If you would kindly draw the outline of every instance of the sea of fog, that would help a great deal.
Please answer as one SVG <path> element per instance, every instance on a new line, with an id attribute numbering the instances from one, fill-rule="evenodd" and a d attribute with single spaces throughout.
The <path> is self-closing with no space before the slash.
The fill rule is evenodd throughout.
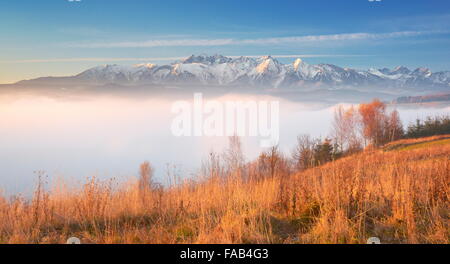
<path id="1" fill-rule="evenodd" d="M 137 98 L 99 95 L 76 98 L 56 98 L 34 95 L 9 96 L 0 96 L 0 187 L 5 194 L 30 193 L 36 184 L 40 170 L 49 183 L 59 178 L 73 181 L 84 182 L 88 177 L 128 179 L 137 175 L 139 164 L 145 161 L 150 161 L 154 167 L 157 180 L 164 183 L 168 167 L 177 171 L 183 177 L 189 177 L 197 172 L 203 161 L 211 151 L 219 153 L 225 149 L 228 141 L 227 137 L 176 137 L 172 134 L 171 126 L 176 115 L 170 111 L 176 99 L 162 96 L 153 96 Z M 295 145 L 297 134 L 309 134 L 316 137 L 325 137 L 329 134 L 335 106 L 316 103 L 304 103 L 264 96 L 234 95 L 221 96 L 213 100 L 254 100 L 279 101 L 280 109 L 280 149 L 289 154 Z M 449 106 L 431 107 L 398 108 L 403 121 L 406 125 L 418 118 L 450 112 Z M 242 137 L 242 141 L 244 154 L 248 160 L 255 158 L 263 149 L 260 145 L 260 137 Z M 192 101 L 193 97 L 189 97 L 184 100 Z"/>

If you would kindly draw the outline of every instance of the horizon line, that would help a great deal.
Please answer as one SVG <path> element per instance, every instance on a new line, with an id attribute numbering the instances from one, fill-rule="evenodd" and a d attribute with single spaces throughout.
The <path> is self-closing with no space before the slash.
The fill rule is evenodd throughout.
<path id="1" fill-rule="evenodd" d="M 113 61 L 171 61 L 175 62 L 178 60 L 189 58 L 191 56 L 208 56 L 221 55 L 217 53 L 213 55 L 198 54 L 198 55 L 192 54 L 188 56 L 166 57 L 129 58 L 116 58 L 94 57 L 68 58 L 44 59 L 32 59 L 14 60 L 10 60 L 0 61 L 0 63 L 6 64 L 7 63 L 47 63 L 70 62 L 90 62 Z M 268 56 L 275 58 L 306 58 L 337 57 L 363 57 L 374 56 L 376 55 L 362 54 L 303 54 L 281 55 L 272 55 L 269 54 L 265 55 L 222 55 L 222 56 L 234 59 L 235 58 L 243 57 L 254 58 L 259 58 L 263 57 Z"/>

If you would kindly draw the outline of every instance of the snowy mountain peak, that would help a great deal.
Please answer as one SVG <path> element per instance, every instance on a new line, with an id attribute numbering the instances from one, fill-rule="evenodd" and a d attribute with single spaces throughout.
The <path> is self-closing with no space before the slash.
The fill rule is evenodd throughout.
<path id="1" fill-rule="evenodd" d="M 192 55 L 186 59 L 166 65 L 140 64 L 132 66 L 106 65 L 92 68 L 68 79 L 75 82 L 80 81 L 85 83 L 106 84 L 112 83 L 129 84 L 177 84 L 228 85 L 245 87 L 249 86 L 295 88 L 307 87 L 311 88 L 329 88 L 344 87 L 348 88 L 377 87 L 401 89 L 414 87 L 418 89 L 437 89 L 450 90 L 450 72 L 442 72 L 432 73 L 428 68 L 419 68 L 413 71 L 401 66 L 391 69 L 385 68 L 378 70 L 372 68 L 366 71 L 340 67 L 330 64 L 309 65 L 299 58 L 290 64 L 283 64 L 269 55 L 260 58 L 244 57 L 232 58 L 219 55 Z"/>
<path id="2" fill-rule="evenodd" d="M 137 68 L 141 68 L 139 67 L 148 68 L 150 69 L 156 67 L 156 64 L 148 63 L 141 63 L 143 64 L 139 64 L 133 65 Z"/>
<path id="3" fill-rule="evenodd" d="M 406 67 L 402 66 L 398 66 L 394 68 L 391 72 L 391 74 L 409 74 L 411 71 Z"/>
<path id="4" fill-rule="evenodd" d="M 81 73 L 80 75 L 90 75 L 109 74 L 119 74 L 128 73 L 131 71 L 131 67 L 114 64 L 110 65 L 104 65 L 95 67 L 87 70 Z"/>
<path id="5" fill-rule="evenodd" d="M 430 75 L 431 73 L 431 71 L 427 68 L 426 68 L 420 67 L 422 68 L 418 68 L 412 72 L 418 74 L 423 75 Z"/>
<path id="6" fill-rule="evenodd" d="M 172 68 L 171 73 L 173 75 L 178 75 L 180 72 L 181 65 L 179 62 L 178 64 L 174 64 Z"/>
<path id="7" fill-rule="evenodd" d="M 298 58 L 294 61 L 294 65 L 293 63 L 295 71 L 298 71 L 299 67 L 303 62 L 302 59 Z"/>
<path id="8" fill-rule="evenodd" d="M 210 64 L 208 65 L 215 64 L 220 64 L 229 62 L 233 59 L 220 55 L 217 54 L 212 56 L 202 55 L 197 56 L 193 55 L 181 61 L 185 64 L 197 63 Z"/>
<path id="9" fill-rule="evenodd" d="M 280 72 L 280 63 L 272 57 L 270 56 L 263 56 L 260 60 L 260 62 L 258 66 L 256 68 L 256 72 L 260 73 L 273 72 Z"/>
<path id="10" fill-rule="evenodd" d="M 262 56 L 261 59 L 262 60 L 273 60 L 273 57 L 270 55 L 264 55 L 266 56 Z"/>

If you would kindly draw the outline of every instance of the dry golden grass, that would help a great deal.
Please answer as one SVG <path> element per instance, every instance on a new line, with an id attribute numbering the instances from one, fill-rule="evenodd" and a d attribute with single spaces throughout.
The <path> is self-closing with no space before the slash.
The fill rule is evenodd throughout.
<path id="1" fill-rule="evenodd" d="M 440 143 L 447 144 L 450 139 L 450 135 L 440 135 L 436 136 L 421 138 L 405 139 L 392 142 L 384 146 L 383 149 L 387 151 L 393 150 L 410 149 L 415 147 L 416 146 L 427 146 L 430 144 Z"/>
<path id="2" fill-rule="evenodd" d="M 403 151 L 368 151 L 299 173 L 255 180 L 242 180 L 241 171 L 230 173 L 227 179 L 216 177 L 214 173 L 196 181 L 185 181 L 166 188 L 155 188 L 148 192 L 141 192 L 138 180 L 120 185 L 113 181 L 102 182 L 92 179 L 80 188 L 70 189 L 62 185 L 48 192 L 39 185 L 31 202 L 18 198 L 9 200 L 4 198 L 0 199 L 0 243 L 64 243 L 68 237 L 75 236 L 81 238 L 83 243 L 365 243 L 368 237 L 377 236 L 385 243 L 450 243 L 449 215 L 450 144 Z M 252 165 L 243 170 L 252 170 Z"/>

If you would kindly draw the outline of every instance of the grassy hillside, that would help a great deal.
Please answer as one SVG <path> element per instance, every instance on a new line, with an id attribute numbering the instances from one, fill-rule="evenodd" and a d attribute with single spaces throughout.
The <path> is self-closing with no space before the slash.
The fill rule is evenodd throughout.
<path id="1" fill-rule="evenodd" d="M 417 149 L 435 146 L 444 145 L 450 144 L 450 135 L 438 135 L 440 136 L 427 137 L 423 138 L 411 139 L 406 139 L 393 142 L 392 142 L 388 144 L 383 148 L 385 151 L 400 150 L 408 150 Z"/>
<path id="2" fill-rule="evenodd" d="M 450 187 L 450 136 L 415 140 L 408 140 L 391 143 L 383 149 L 368 151 L 338 160 L 316 168 L 282 177 L 267 177 L 259 180 L 241 177 L 242 169 L 230 172 L 227 179 L 215 177 L 214 172 L 202 179 L 181 182 L 170 187 L 143 191 L 135 180 L 121 186 L 113 181 L 101 182 L 93 179 L 80 188 L 74 189 L 61 185 L 48 192 L 39 187 L 31 203 L 19 198 L 9 200 L 0 198 L 0 243 L 64 243 L 68 237 L 75 236 L 81 238 L 83 243 L 365 243 L 370 236 L 379 236 L 384 243 L 450 243 Z M 249 165 L 245 168 L 251 173 L 253 168 Z"/>

